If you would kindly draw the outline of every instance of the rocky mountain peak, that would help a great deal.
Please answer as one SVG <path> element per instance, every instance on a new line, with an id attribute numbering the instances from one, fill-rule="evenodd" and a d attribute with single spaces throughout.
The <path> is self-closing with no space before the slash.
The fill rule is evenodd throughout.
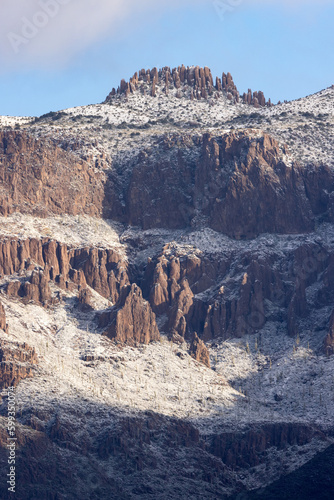
<path id="1" fill-rule="evenodd" d="M 333 152 L 334 88 L 295 101 L 270 107 L 262 92 L 249 91 L 241 97 L 230 73 L 215 78 L 209 68 L 184 67 L 141 70 L 110 93 L 105 103 L 52 112 L 35 119 L 0 117 L 0 408 L 0 469 L 3 479 L 8 476 L 8 389 L 15 386 L 18 487 L 18 500 L 94 498 L 128 500 L 146 499 L 285 498 L 326 500 L 334 495 L 305 494 L 305 485 L 297 496 L 283 485 L 288 476 L 297 473 L 304 485 L 319 484 L 322 470 L 330 482 L 334 453 L 334 424 L 334 171 Z M 0 484 L 0 498 L 10 499 L 5 481 Z M 313 469 L 311 483 L 303 464 L 313 468 L 314 459 L 321 465 Z M 278 496 L 266 495 L 268 484 L 274 482 Z"/>
<path id="2" fill-rule="evenodd" d="M 159 94 L 173 95 L 179 98 L 183 97 L 193 100 L 197 100 L 213 98 L 218 99 L 224 94 L 232 103 L 237 103 L 241 101 L 247 104 L 259 107 L 271 106 L 271 100 L 266 101 L 262 91 L 254 92 L 250 89 L 241 96 L 234 82 L 230 71 L 226 75 L 223 71 L 221 78 L 217 76 L 214 80 L 211 70 L 207 67 L 191 66 L 186 67 L 183 65 L 172 69 L 167 66 L 158 70 L 155 66 L 152 70 L 141 69 L 132 76 L 129 81 L 122 79 L 116 91 L 115 87 L 107 97 L 105 102 L 108 103 L 116 96 L 124 95 L 126 97 L 137 92 L 155 97 Z"/>

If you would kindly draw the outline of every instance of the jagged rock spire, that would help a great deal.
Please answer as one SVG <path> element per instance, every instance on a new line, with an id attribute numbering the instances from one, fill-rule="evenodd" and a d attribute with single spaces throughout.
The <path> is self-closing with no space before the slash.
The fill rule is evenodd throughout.
<path id="1" fill-rule="evenodd" d="M 105 102 L 109 102 L 115 95 L 123 95 L 127 96 L 141 90 L 143 94 L 156 97 L 158 88 L 166 95 L 174 95 L 177 97 L 185 97 L 192 99 L 206 99 L 214 94 L 216 98 L 224 94 L 228 99 L 234 103 L 238 103 L 241 97 L 230 72 L 222 74 L 222 78 L 216 77 L 215 84 L 210 68 L 196 66 L 186 67 L 183 65 L 172 69 L 167 66 L 158 70 L 156 67 L 151 70 L 142 69 L 135 73 L 127 83 L 123 78 L 117 90 L 114 87 Z M 263 92 L 259 91 L 254 93 L 249 89 L 247 95 L 245 92 L 242 97 L 242 102 L 257 107 L 271 106 L 271 101 L 266 101 Z"/>

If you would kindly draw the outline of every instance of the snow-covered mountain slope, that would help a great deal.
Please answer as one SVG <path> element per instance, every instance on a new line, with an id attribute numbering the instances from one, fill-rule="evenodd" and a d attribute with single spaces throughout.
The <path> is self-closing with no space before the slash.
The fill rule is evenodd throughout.
<path id="1" fill-rule="evenodd" d="M 30 124 L 33 119 L 32 117 L 20 117 L 4 116 L 0 116 L 0 126 L 3 127 L 19 127 L 22 125 Z"/>
<path id="2" fill-rule="evenodd" d="M 139 478 L 131 467 L 126 474 L 120 471 L 116 482 L 130 498 L 132 485 L 144 479 L 161 499 L 183 498 L 196 484 L 194 499 L 232 493 L 237 488 L 252 489 L 261 487 L 279 478 L 283 474 L 296 470 L 318 453 L 327 448 L 334 441 L 326 435 L 334 409 L 332 377 L 334 358 L 318 357 L 308 346 L 304 337 L 297 351 L 293 339 L 281 339 L 279 345 L 274 339 L 277 334 L 277 325 L 271 325 L 263 335 L 264 340 L 260 347 L 254 347 L 254 336 L 241 339 L 233 339 L 223 344 L 216 343 L 210 348 L 213 371 L 198 363 L 189 356 L 187 343 L 178 347 L 163 336 L 160 343 L 134 348 L 117 346 L 95 332 L 92 313 L 77 313 L 75 296 L 68 294 L 63 297 L 64 304 L 47 311 L 33 304 L 24 306 L 16 301 L 3 299 L 10 328 L 10 334 L 1 334 L 1 339 L 14 342 L 26 342 L 37 351 L 38 363 L 32 377 L 21 381 L 15 392 L 18 422 L 22 425 L 47 434 L 55 444 L 52 452 L 63 468 L 65 459 L 71 460 L 75 471 L 72 486 L 63 481 L 68 490 L 68 498 L 75 498 L 80 490 L 83 498 L 90 493 L 89 486 L 85 480 L 79 486 L 78 477 L 84 472 L 92 475 L 92 465 L 102 471 L 96 476 L 101 484 L 101 472 L 110 480 L 115 473 L 119 452 L 115 452 L 114 464 L 94 454 L 94 446 L 100 446 L 104 431 L 126 419 L 130 420 L 153 414 L 186 423 L 208 442 L 223 433 L 236 441 L 253 425 L 254 432 L 266 426 L 289 426 L 291 435 L 296 434 L 296 445 L 276 449 L 274 442 L 267 448 L 265 461 L 260 460 L 257 466 L 225 469 L 225 482 L 219 475 L 214 489 L 198 478 L 192 487 L 186 473 L 187 465 L 185 458 L 179 460 L 179 472 L 174 474 L 175 482 L 167 482 L 163 493 L 157 479 L 166 467 L 172 466 L 166 458 L 152 470 L 148 466 Z M 157 460 L 161 460 L 162 445 L 156 442 L 153 450 Z M 86 447 L 84 454 L 91 463 L 81 462 L 81 447 Z M 54 437 L 50 430 L 54 428 L 55 413 L 59 421 Z M 305 426 L 304 435 L 310 433 L 309 437 L 298 435 L 300 425 Z M 5 414 L 6 398 L 0 412 Z M 143 457 L 149 452 L 141 451 Z M 139 498 L 146 498 L 145 492 Z M 102 307 L 101 301 L 95 304 Z"/>
<path id="3" fill-rule="evenodd" d="M 287 143 L 294 158 L 303 164 L 316 163 L 333 164 L 332 146 L 333 140 L 334 98 L 334 88 L 330 87 L 318 93 L 298 100 L 258 109 L 243 103 L 234 104 L 224 95 L 217 99 L 195 101 L 161 93 L 154 98 L 137 92 L 128 96 L 116 96 L 107 104 L 91 105 L 68 109 L 38 120 L 37 124 L 24 118 L 23 125 L 28 127 L 30 132 L 38 137 L 46 135 L 60 142 L 69 141 L 80 155 L 87 155 L 88 151 L 97 158 L 104 154 L 115 161 L 126 162 L 143 147 L 150 147 L 160 135 L 168 133 L 195 134 L 199 129 L 223 133 L 231 129 L 248 128 L 264 130 L 283 143 Z M 95 143 L 91 139 L 94 134 Z"/>
<path id="4" fill-rule="evenodd" d="M 299 469 L 333 444 L 334 384 L 334 204 L 333 135 L 334 87 L 295 101 L 272 106 L 262 93 L 239 95 L 229 73 L 214 85 L 209 69 L 183 68 L 139 73 L 111 93 L 103 104 L 72 108 L 35 118 L 0 117 L 0 350 L 2 401 L 0 409 L 0 468 L 5 478 L 7 385 L 16 385 L 19 500 L 31 498 L 70 499 L 222 499 L 234 495 L 245 495 Z M 9 499 L 7 488 L 0 483 L 0 498 Z"/>

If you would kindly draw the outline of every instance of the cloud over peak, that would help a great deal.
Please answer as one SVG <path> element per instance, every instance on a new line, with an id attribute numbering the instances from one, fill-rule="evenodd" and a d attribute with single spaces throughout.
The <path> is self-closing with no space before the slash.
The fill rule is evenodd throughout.
<path id="1" fill-rule="evenodd" d="M 236 11 L 251 4 L 298 6 L 314 3 L 309 0 L 213 0 L 209 2 L 204 0 L 139 0 L 83 0 L 2 0 L 0 7 L 0 41 L 2 49 L 1 62 L 3 67 L 18 68 L 22 66 L 35 67 L 50 65 L 52 67 L 66 63 L 77 53 L 87 48 L 103 37 L 117 34 L 128 19 L 135 19 L 137 13 L 146 11 L 152 15 L 170 9 L 188 6 L 190 10 L 195 4 L 203 4 L 217 13 Z M 318 0 L 317 6 L 328 3 L 332 0 Z"/>

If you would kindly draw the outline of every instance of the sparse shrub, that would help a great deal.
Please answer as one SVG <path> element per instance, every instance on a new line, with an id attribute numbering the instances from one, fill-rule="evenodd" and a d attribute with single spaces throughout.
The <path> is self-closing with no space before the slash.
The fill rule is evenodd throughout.
<path id="1" fill-rule="evenodd" d="M 249 116 L 250 119 L 262 120 L 263 118 L 261 114 L 256 112 L 252 113 Z"/>
<path id="2" fill-rule="evenodd" d="M 65 112 L 57 112 L 51 111 L 39 117 L 35 118 L 35 123 L 49 119 L 50 119 L 53 121 L 54 121 L 58 120 L 67 115 Z"/>

